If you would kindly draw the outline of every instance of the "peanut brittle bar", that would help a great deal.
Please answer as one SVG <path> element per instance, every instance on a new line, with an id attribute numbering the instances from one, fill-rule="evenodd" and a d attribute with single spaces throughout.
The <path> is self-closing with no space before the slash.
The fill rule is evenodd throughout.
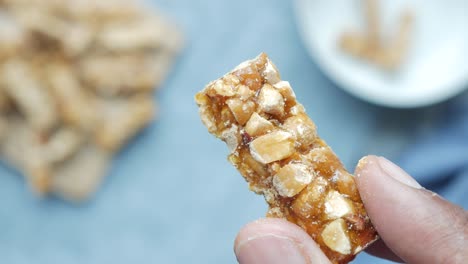
<path id="1" fill-rule="evenodd" d="M 81 201 L 87 199 L 96 191 L 104 177 L 114 155 L 137 134 L 154 120 L 159 109 L 153 93 L 162 85 L 183 45 L 183 36 L 178 26 L 162 14 L 144 5 L 137 0 L 0 0 L 0 46 L 0 160 L 4 160 L 22 174 L 33 192 L 41 196 L 52 194 L 71 201 Z"/>
<path id="2" fill-rule="evenodd" d="M 270 207 L 266 216 L 284 218 L 302 227 L 320 246 L 333 263 L 348 263 L 361 251 L 378 238 L 377 234 L 368 217 L 355 184 L 353 175 L 347 172 L 331 149 L 317 134 L 315 124 L 307 115 L 303 106 L 296 101 L 295 95 L 289 83 L 281 80 L 276 67 L 264 53 L 253 60 L 244 62 L 222 78 L 210 83 L 195 96 L 203 123 L 212 134 L 226 142 L 231 152 L 227 158 L 240 172 L 248 183 L 251 190 L 259 194 L 263 194 Z"/>

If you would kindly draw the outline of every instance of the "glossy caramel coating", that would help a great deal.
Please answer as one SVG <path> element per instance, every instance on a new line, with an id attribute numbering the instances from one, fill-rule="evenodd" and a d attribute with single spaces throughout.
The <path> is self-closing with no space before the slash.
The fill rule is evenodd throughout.
<path id="1" fill-rule="evenodd" d="M 347 172 L 341 162 L 326 143 L 318 137 L 314 123 L 307 115 L 302 105 L 297 102 L 295 95 L 289 83 L 281 80 L 277 69 L 264 53 L 253 60 L 245 62 L 221 78 L 208 84 L 195 98 L 198 105 L 202 121 L 211 133 L 226 142 L 231 152 L 227 158 L 239 171 L 247 181 L 251 190 L 264 196 L 270 207 L 266 216 L 284 218 L 300 226 L 318 243 L 323 251 L 333 263 L 348 263 L 358 253 L 378 238 L 377 234 L 368 217 L 355 184 L 353 175 Z"/>

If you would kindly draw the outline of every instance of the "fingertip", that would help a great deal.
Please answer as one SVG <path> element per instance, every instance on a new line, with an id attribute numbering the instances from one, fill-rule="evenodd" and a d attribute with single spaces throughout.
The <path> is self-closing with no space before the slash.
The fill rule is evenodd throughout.
<path id="1" fill-rule="evenodd" d="M 373 224 L 380 236 L 393 251 L 404 260 L 408 262 L 428 263 L 429 260 L 455 259 L 460 253 L 459 249 L 463 242 L 459 234 L 463 228 L 458 223 L 463 221 L 463 210 L 447 202 L 424 189 L 409 175 L 399 167 L 385 158 L 372 156 L 362 158 L 355 170 L 356 183 L 367 212 Z"/>
<path id="2" fill-rule="evenodd" d="M 273 218 L 263 218 L 250 223 L 241 228 L 234 242 L 234 251 L 240 264 L 261 263 L 310 263 L 329 264 L 329 261 L 318 246 L 306 232 L 299 227 L 283 219 Z"/>
<path id="3" fill-rule="evenodd" d="M 369 181 L 369 177 L 374 176 L 372 171 L 374 166 L 377 161 L 378 157 L 373 155 L 369 155 L 360 159 L 356 167 L 355 172 L 355 178 L 356 184 L 360 194 L 361 198 L 366 205 L 367 201 L 373 201 L 371 199 L 373 189 L 372 184 L 373 183 Z"/>
<path id="4" fill-rule="evenodd" d="M 361 174 L 366 168 L 368 164 L 374 162 L 372 161 L 378 157 L 374 155 L 368 155 L 363 157 L 358 161 L 358 163 L 355 169 L 355 175 L 359 178 L 363 175 Z"/>

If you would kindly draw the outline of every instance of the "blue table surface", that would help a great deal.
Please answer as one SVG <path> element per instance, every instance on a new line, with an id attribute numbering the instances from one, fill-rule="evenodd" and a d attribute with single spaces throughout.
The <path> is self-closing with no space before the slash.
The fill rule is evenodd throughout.
<path id="1" fill-rule="evenodd" d="M 177 20 L 185 31 L 187 43 L 172 73 L 157 97 L 161 108 L 159 120 L 142 133 L 115 158 L 111 171 L 96 196 L 90 201 L 81 205 L 72 205 L 53 198 L 41 200 L 29 193 L 22 178 L 4 167 L 0 167 L 0 263 L 225 263 L 236 263 L 232 248 L 235 235 L 243 224 L 263 216 L 266 209 L 263 199 L 247 190 L 247 185 L 234 168 L 226 161 L 227 147 L 209 134 L 200 122 L 192 96 L 208 82 L 220 76 L 245 59 L 251 58 L 263 51 L 267 52 L 279 68 L 283 79 L 290 81 L 298 97 L 319 128 L 319 133 L 333 148 L 351 171 L 358 159 L 369 152 L 390 156 L 396 155 L 411 139 L 412 132 L 430 127 L 432 118 L 442 106 L 409 111 L 384 109 L 360 101 L 343 92 L 320 72 L 302 45 L 296 28 L 291 3 L 283 0 L 231 1 L 203 0 L 161 0 L 150 2 Z M 378 263 L 364 256 L 358 258 L 357 263 Z"/>

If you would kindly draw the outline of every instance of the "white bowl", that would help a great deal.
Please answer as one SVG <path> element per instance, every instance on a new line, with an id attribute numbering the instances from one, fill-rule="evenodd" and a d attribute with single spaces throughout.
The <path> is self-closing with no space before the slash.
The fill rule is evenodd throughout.
<path id="1" fill-rule="evenodd" d="M 468 0 L 450 0 L 446 1 L 434 0 L 402 0 L 380 1 L 380 12 L 383 26 L 383 32 L 392 32 L 392 28 L 396 27 L 399 14 L 406 7 L 410 7 L 414 13 L 414 27 L 408 55 L 398 71 L 390 73 L 343 53 L 338 47 L 337 39 L 344 30 L 364 30 L 364 20 L 359 0 L 295 0 L 295 10 L 299 31 L 310 54 L 325 74 L 345 90 L 354 95 L 367 101 L 386 106 L 402 108 L 420 107 L 440 102 L 456 95 L 468 86 Z"/>

